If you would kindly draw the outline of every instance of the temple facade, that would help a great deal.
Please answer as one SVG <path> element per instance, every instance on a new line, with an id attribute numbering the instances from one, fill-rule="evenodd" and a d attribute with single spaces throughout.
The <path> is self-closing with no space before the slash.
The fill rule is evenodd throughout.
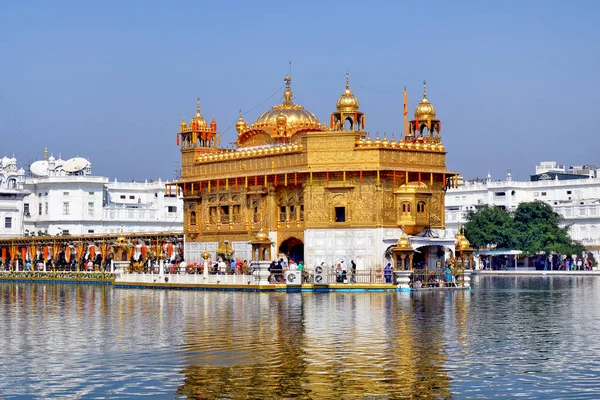
<path id="1" fill-rule="evenodd" d="M 196 113 L 189 123 L 182 121 L 176 138 L 182 154 L 182 178 L 178 183 L 184 195 L 184 224 L 186 261 L 202 261 L 201 254 L 206 251 L 214 258 L 223 256 L 252 260 L 250 241 L 266 236 L 271 243 L 269 259 L 286 257 L 310 266 L 354 260 L 358 268 L 373 268 L 385 264 L 385 252 L 406 233 L 414 248 L 423 247 L 414 257 L 422 257 L 421 262 L 433 265 L 444 258 L 445 247 L 454 251 L 455 238 L 445 234 L 444 197 L 446 189 L 456 183 L 457 174 L 446 169 L 446 155 L 441 136 L 441 123 L 425 91 L 414 112 L 414 118 L 409 121 L 405 91 L 403 112 L 404 132 L 399 138 L 368 134 L 365 116 L 346 76 L 346 83 L 326 126 L 317 116 L 294 101 L 290 76 L 286 77 L 283 100 L 249 124 L 241 113 L 236 124 L 237 138 L 233 148 L 222 148 L 215 118 L 208 124 L 201 113 L 199 101 Z"/>

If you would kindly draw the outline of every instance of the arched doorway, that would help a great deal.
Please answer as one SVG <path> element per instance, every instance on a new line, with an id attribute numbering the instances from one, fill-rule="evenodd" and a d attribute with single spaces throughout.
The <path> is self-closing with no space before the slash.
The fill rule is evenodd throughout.
<path id="1" fill-rule="evenodd" d="M 415 249 L 413 260 L 413 268 L 418 269 L 436 270 L 445 268 L 446 253 L 451 250 L 442 245 L 427 245 L 425 246 L 421 246 Z"/>
<path id="2" fill-rule="evenodd" d="M 294 260 L 297 263 L 304 260 L 304 243 L 299 238 L 291 237 L 282 242 L 279 248 L 279 253 L 282 253 L 286 255 L 288 259 Z"/>

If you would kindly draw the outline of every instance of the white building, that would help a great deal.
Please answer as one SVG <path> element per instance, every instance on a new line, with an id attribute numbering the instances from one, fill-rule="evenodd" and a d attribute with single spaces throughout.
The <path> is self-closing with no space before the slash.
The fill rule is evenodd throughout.
<path id="1" fill-rule="evenodd" d="M 181 194 L 176 192 L 175 186 L 169 189 L 169 183 L 161 180 L 141 182 L 109 182 L 108 177 L 91 175 L 91 164 L 88 160 L 78 157 L 67 160 L 57 159 L 51 157 L 32 163 L 30 167 L 31 177 L 26 178 L 24 169 L 16 170 L 16 159 L 7 159 L 8 168 L 4 168 L 0 180 L 0 216 L 4 229 L 0 230 L 1 236 L 11 236 L 47 234 L 51 235 L 64 234 L 78 235 L 85 234 L 102 234 L 123 232 L 128 233 L 183 232 L 183 203 Z"/>
<path id="2" fill-rule="evenodd" d="M 569 232 L 571 238 L 580 242 L 593 252 L 597 260 L 600 256 L 600 178 L 595 177 L 597 168 L 580 168 L 581 173 L 567 173 L 570 169 L 558 166 L 553 162 L 545 162 L 536 167 L 536 172 L 531 181 L 513 181 L 510 172 L 504 180 L 496 181 L 492 180 L 491 176 L 482 181 L 466 181 L 458 187 L 447 191 L 445 201 L 446 228 L 451 230 L 456 231 L 459 225 L 466 223 L 466 216 L 469 210 L 475 210 L 489 205 L 494 206 L 507 210 L 515 210 L 519 203 L 539 200 L 547 203 L 552 206 L 555 211 L 563 217 L 563 226 L 570 225 Z"/>
<path id="3" fill-rule="evenodd" d="M 24 188 L 25 176 L 25 172 L 23 168 L 17 169 L 17 161 L 15 157 L 9 158 L 5 155 L 0 161 L 0 236 L 17 236 L 22 233 L 23 219 L 23 199 L 28 193 Z"/>

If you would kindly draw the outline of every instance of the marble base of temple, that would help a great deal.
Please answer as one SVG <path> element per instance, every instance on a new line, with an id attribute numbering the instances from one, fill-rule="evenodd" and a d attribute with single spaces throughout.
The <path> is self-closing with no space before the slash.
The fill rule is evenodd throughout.
<path id="1" fill-rule="evenodd" d="M 412 271 L 394 271 L 395 282 L 397 286 L 397 288 L 401 290 L 402 291 L 410 291 L 410 276 L 412 275 Z"/>
<path id="2" fill-rule="evenodd" d="M 269 271 L 270 261 L 252 261 L 251 268 L 254 269 L 252 274 L 254 278 L 254 284 L 259 285 L 266 285 L 270 284 L 269 279 L 270 273 Z"/>
<path id="3" fill-rule="evenodd" d="M 469 287 L 470 287 L 471 275 L 472 271 L 470 270 L 464 270 L 462 274 L 458 276 L 458 286 Z"/>

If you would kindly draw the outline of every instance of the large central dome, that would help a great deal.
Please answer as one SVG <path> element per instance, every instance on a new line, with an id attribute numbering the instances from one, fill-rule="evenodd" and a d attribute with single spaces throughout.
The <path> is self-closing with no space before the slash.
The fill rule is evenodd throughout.
<path id="1" fill-rule="evenodd" d="M 290 76 L 286 76 L 286 89 L 283 95 L 284 96 L 284 100 L 281 104 L 273 106 L 272 109 L 260 115 L 254 124 L 257 128 L 261 126 L 277 126 L 277 118 L 283 115 L 286 119 L 287 125 L 291 127 L 307 127 L 321 129 L 321 123 L 317 117 L 312 113 L 304 109 L 304 107 L 295 103 L 291 100 L 292 94 L 290 84 L 291 80 Z"/>
<path id="2" fill-rule="evenodd" d="M 251 137 L 263 132 L 268 134 L 274 141 L 285 140 L 300 132 L 315 131 L 322 131 L 327 129 L 314 114 L 304 109 L 304 107 L 295 103 L 292 101 L 291 78 L 288 76 L 285 77 L 286 86 L 283 94 L 284 100 L 279 104 L 274 106 L 269 110 L 259 116 L 255 122 L 247 127 L 242 124 L 242 120 L 238 121 L 238 144 L 244 143 Z"/>

